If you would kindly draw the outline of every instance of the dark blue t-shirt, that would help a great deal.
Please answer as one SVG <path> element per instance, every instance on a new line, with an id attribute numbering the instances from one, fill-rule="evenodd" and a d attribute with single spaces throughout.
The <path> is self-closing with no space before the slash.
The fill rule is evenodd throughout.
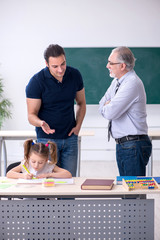
<path id="1" fill-rule="evenodd" d="M 51 129 L 55 129 L 55 133 L 47 135 L 42 129 L 41 127 L 36 127 L 37 137 L 38 138 L 62 139 L 67 138 L 70 131 L 76 124 L 75 120 L 74 107 L 74 100 L 76 96 L 77 91 L 83 90 L 83 82 L 81 74 L 78 70 L 71 67 L 67 67 L 62 82 L 60 82 L 51 75 L 48 67 L 46 67 L 32 77 L 28 84 L 26 88 L 26 94 L 27 98 L 41 99 L 41 106 L 38 115 L 39 118 L 49 124 Z"/>

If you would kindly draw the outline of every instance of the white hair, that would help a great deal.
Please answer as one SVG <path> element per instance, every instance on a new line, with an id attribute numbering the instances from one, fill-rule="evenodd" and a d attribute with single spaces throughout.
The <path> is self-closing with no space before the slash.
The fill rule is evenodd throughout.
<path id="1" fill-rule="evenodd" d="M 126 69 L 130 71 L 131 70 L 134 68 L 136 59 L 135 58 L 131 50 L 127 47 L 118 47 L 114 49 L 113 48 L 112 52 L 116 52 L 118 53 L 117 58 L 118 61 L 122 63 L 125 63 L 126 65 Z"/>

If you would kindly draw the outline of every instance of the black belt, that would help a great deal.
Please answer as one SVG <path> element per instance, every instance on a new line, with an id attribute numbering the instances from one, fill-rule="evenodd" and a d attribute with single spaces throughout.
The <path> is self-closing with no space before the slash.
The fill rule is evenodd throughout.
<path id="1" fill-rule="evenodd" d="M 142 140 L 148 138 L 148 135 L 129 135 L 124 137 L 116 139 L 115 140 L 117 144 L 119 144 L 123 143 L 127 141 L 131 141 Z"/>

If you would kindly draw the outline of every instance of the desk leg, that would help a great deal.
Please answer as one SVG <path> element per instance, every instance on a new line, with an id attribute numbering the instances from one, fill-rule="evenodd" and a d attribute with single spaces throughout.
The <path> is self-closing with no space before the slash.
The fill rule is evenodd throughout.
<path id="1" fill-rule="evenodd" d="M 3 150 L 4 158 L 4 176 L 6 174 L 7 162 L 7 155 L 6 146 L 5 142 L 3 138 L 0 138 L 0 177 L 2 173 L 2 152 Z"/>
<path id="2" fill-rule="evenodd" d="M 2 141 L 3 141 L 1 137 L 0 139 L 0 175 L 1 177 L 1 173 L 2 163 Z"/>
<path id="3" fill-rule="evenodd" d="M 153 148 L 152 151 L 151 155 L 149 159 L 148 166 L 147 176 L 150 176 L 148 177 L 153 176 Z M 152 138 L 150 137 L 151 142 L 152 142 Z"/>
<path id="4" fill-rule="evenodd" d="M 7 153 L 5 141 L 4 139 L 2 143 L 3 148 L 4 160 L 4 175 L 6 175 L 7 163 Z"/>
<path id="5" fill-rule="evenodd" d="M 81 136 L 78 136 L 78 155 L 77 166 L 77 170 L 76 177 L 80 177 L 80 171 L 81 157 Z"/>
<path id="6" fill-rule="evenodd" d="M 151 152 L 151 156 L 148 163 L 148 176 L 153 176 L 153 155 Z"/>

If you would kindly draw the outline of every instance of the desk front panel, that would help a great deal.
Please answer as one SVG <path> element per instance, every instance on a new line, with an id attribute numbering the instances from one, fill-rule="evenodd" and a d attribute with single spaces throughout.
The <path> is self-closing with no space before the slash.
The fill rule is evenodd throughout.
<path id="1" fill-rule="evenodd" d="M 94 240 L 123 240 L 134 239 L 139 240 L 143 239 L 148 240 L 154 239 L 154 200 L 141 200 L 134 199 L 130 200 L 6 200 L 0 201 L 0 239 L 3 240 L 23 239 L 28 240 Z"/>

